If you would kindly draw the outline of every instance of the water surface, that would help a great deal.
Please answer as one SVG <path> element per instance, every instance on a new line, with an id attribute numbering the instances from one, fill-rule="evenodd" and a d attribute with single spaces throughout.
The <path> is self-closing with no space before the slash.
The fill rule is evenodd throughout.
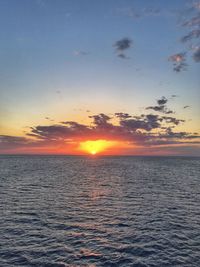
<path id="1" fill-rule="evenodd" d="M 73 157 L 63 156 L 0 156 L 0 266 L 4 267 L 21 266 L 131 266 L 182 266 L 189 267 L 200 266 L 200 158 L 164 157 Z"/>

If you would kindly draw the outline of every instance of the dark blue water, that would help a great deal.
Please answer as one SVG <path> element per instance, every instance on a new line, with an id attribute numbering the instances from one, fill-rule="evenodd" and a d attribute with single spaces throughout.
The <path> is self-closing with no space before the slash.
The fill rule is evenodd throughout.
<path id="1" fill-rule="evenodd" d="M 152 157 L 76 157 L 54 156 L 0 156 L 0 267 L 25 266 L 136 266 L 188 266 L 200 266 L 200 158 L 190 158 L 166 157 L 162 158 Z"/>

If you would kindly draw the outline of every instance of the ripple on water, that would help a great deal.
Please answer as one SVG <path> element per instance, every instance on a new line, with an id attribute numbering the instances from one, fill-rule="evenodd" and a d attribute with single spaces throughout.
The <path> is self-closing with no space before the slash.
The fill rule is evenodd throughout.
<path id="1" fill-rule="evenodd" d="M 102 157 L 98 158 L 53 156 L 15 156 L 0 156 L 0 234 L 1 238 L 0 261 L 0 266 L 4 267 L 17 266 L 91 266 L 109 266 L 163 267 L 167 266 L 200 267 L 200 188 L 199 184 L 200 170 L 200 160 L 196 158 L 185 158 L 115 157 Z"/>

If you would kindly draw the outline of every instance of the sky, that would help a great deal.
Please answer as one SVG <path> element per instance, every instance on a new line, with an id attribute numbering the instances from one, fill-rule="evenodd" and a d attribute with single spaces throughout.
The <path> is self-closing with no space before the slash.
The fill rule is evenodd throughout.
<path id="1" fill-rule="evenodd" d="M 200 155 L 200 74 L 200 1 L 178 0 L 65 0 L 0 0 L 0 153 L 5 154 L 83 154 L 91 152 L 86 142 L 91 141 L 91 146 L 103 147 L 97 151 L 103 154 L 136 155 Z"/>

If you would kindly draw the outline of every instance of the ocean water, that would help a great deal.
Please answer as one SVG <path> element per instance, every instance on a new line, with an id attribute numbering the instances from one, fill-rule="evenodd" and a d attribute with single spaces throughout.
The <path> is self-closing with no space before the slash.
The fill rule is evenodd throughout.
<path id="1" fill-rule="evenodd" d="M 189 267 L 200 266 L 200 158 L 162 157 L 81 157 L 57 156 L 0 156 L 0 267 L 25 266 L 91 266 L 135 266 L 139 267 L 148 266 L 178 266 Z"/>

